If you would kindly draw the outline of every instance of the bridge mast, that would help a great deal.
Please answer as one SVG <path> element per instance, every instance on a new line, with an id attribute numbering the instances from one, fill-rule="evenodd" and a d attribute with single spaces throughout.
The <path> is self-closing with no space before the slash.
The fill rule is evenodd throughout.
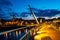
<path id="1" fill-rule="evenodd" d="M 34 12 L 30 6 L 31 5 L 28 5 L 31 13 L 32 13 L 33 16 L 36 21 L 37 24 L 39 24 L 39 23 L 36 16 L 35 16 Z"/>

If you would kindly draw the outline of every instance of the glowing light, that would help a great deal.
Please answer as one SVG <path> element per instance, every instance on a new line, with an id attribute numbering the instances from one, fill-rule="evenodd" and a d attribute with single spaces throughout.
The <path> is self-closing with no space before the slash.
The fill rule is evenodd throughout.
<path id="1" fill-rule="evenodd" d="M 35 40 L 41 40 L 41 38 L 46 37 L 49 35 L 47 34 L 43 33 L 45 34 L 40 34 L 35 36 L 34 39 Z"/>
<path id="2" fill-rule="evenodd" d="M 37 34 L 46 33 L 46 31 L 38 31 Z"/>

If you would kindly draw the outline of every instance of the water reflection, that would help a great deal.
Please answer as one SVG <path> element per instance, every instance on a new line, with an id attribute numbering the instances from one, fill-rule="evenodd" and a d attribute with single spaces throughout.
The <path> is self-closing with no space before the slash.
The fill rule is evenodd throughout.
<path id="1" fill-rule="evenodd" d="M 19 30 L 16 30 L 18 31 L 15 31 L 8 33 L 1 35 L 0 36 L 0 40 L 19 40 L 22 36 L 26 34 L 27 33 L 22 30 L 23 31 Z M 30 32 L 28 35 L 28 39 L 30 39 Z M 29 31 L 29 30 L 28 29 L 28 31 Z"/>

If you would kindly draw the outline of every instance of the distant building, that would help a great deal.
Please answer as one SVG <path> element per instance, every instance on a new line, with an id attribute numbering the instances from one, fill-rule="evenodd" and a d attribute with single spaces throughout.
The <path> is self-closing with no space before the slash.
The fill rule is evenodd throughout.
<path id="1" fill-rule="evenodd" d="M 60 22 L 60 18 L 53 18 L 53 22 Z"/>

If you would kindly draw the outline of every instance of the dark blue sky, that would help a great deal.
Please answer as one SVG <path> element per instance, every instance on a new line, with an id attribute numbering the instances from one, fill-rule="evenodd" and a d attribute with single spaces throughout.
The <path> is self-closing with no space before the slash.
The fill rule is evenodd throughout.
<path id="1" fill-rule="evenodd" d="M 19 15 L 23 12 L 28 12 L 30 11 L 26 9 L 28 9 L 28 4 L 32 5 L 31 6 L 31 7 L 39 9 L 53 9 L 60 10 L 60 0 L 2 0 L 4 1 L 0 0 L 0 8 L 1 6 L 2 5 L 4 9 L 2 10 L 11 8 L 12 10 L 13 11 L 18 13 Z M 59 15 L 60 15 L 60 13 L 58 14 L 54 15 L 56 16 L 52 16 L 55 17 L 60 17 Z M 31 14 L 30 16 L 29 14 L 27 17 L 27 20 L 29 16 L 30 17 L 32 18 Z M 9 12 L 4 11 L 7 13 Z M 6 8 L 4 7 L 7 6 Z M 47 17 L 49 17 L 48 15 Z M 53 14 L 54 14 L 54 13 L 53 12 Z M 23 14 L 22 13 L 22 15 L 23 15 Z"/>
<path id="2" fill-rule="evenodd" d="M 28 5 L 29 3 L 32 7 L 40 9 L 55 9 L 60 10 L 60 0 L 9 0 L 12 2 L 13 6 L 14 7 L 12 7 L 14 11 L 21 12 L 27 11 Z"/>

